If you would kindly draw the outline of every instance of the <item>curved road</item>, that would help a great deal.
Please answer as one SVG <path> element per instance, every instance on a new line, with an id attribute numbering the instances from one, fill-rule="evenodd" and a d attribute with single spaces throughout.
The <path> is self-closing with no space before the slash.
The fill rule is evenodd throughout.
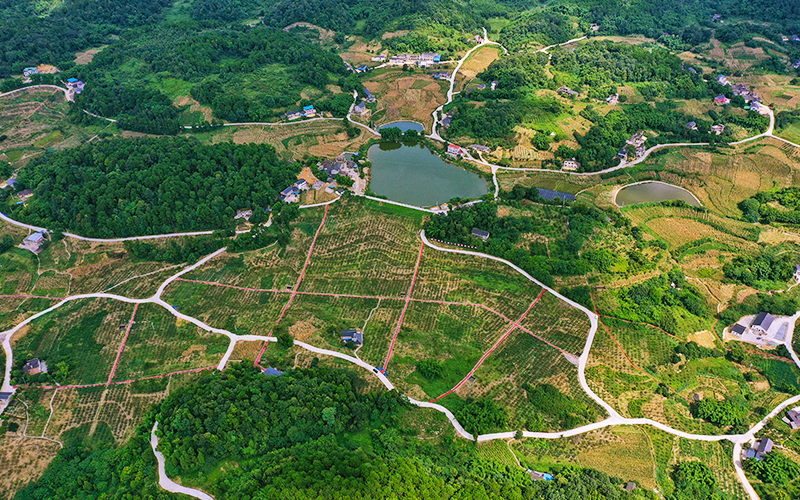
<path id="1" fill-rule="evenodd" d="M 198 489 L 185 487 L 173 481 L 167 476 L 165 468 L 165 459 L 163 453 L 157 450 L 159 440 L 156 434 L 158 426 L 158 422 L 156 421 L 151 431 L 151 435 L 150 444 L 158 463 L 159 486 L 170 492 L 184 494 L 202 500 L 214 500 L 214 498 Z"/>

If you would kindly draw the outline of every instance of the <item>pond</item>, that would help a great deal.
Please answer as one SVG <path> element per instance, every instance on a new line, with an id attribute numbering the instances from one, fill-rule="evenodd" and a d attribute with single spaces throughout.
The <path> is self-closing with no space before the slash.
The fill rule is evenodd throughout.
<path id="1" fill-rule="evenodd" d="M 427 207 L 444 203 L 455 197 L 466 198 L 477 198 L 489 192 L 488 181 L 478 175 L 446 162 L 432 152 L 420 142 L 407 142 L 405 143 L 381 143 L 371 146 L 368 153 L 372 165 L 369 189 L 379 195 L 387 196 L 390 200 L 417 206 Z"/>
<path id="2" fill-rule="evenodd" d="M 647 182 L 632 184 L 624 187 L 617 192 L 615 199 L 615 203 L 620 207 L 639 203 L 658 202 L 672 200 L 682 200 L 691 205 L 699 207 L 702 205 L 696 197 L 686 189 L 659 181 L 645 181 Z"/>
<path id="3" fill-rule="evenodd" d="M 379 131 L 381 129 L 393 127 L 399 128 L 403 132 L 410 130 L 415 130 L 419 132 L 424 132 L 424 126 L 418 122 L 408 121 L 397 121 L 390 123 L 386 124 L 379 127 Z"/>

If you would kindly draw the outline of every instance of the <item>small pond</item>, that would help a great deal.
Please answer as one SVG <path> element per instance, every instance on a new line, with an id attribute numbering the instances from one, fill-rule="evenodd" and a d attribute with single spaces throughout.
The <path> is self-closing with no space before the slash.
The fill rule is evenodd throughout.
<path id="1" fill-rule="evenodd" d="M 418 132 L 424 132 L 424 126 L 418 122 L 408 121 L 398 121 L 382 125 L 379 129 L 389 128 L 394 127 L 399 128 L 403 132 L 410 130 L 414 130 Z"/>
<path id="2" fill-rule="evenodd" d="M 466 198 L 477 198 L 489 192 L 488 181 L 478 175 L 446 162 L 432 152 L 420 142 L 407 142 L 405 143 L 381 143 L 371 146 L 368 153 L 372 165 L 369 189 L 379 195 L 387 196 L 390 200 L 417 206 L 428 207 L 444 203 L 455 197 Z"/>
<path id="3" fill-rule="evenodd" d="M 649 181 L 645 182 L 629 185 L 619 190 L 615 198 L 615 203 L 620 207 L 640 203 L 657 202 L 673 200 L 682 200 L 691 205 L 699 207 L 702 205 L 696 197 L 686 189 L 659 181 Z"/>

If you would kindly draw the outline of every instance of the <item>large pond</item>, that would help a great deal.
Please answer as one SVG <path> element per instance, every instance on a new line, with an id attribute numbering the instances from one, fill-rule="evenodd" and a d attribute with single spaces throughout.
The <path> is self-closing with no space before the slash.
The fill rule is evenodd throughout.
<path id="1" fill-rule="evenodd" d="M 368 153 L 372 165 L 369 189 L 379 195 L 383 195 L 394 201 L 422 207 L 434 206 L 446 202 L 455 197 L 466 198 L 476 198 L 488 193 L 488 182 L 478 175 L 446 162 L 432 152 L 421 143 L 409 142 L 403 144 L 399 143 L 381 143 L 371 146 Z"/>
<path id="2" fill-rule="evenodd" d="M 657 181 L 646 182 L 629 185 L 618 191 L 615 198 L 615 203 L 619 206 L 625 206 L 640 203 L 657 202 L 673 200 L 683 200 L 688 204 L 700 207 L 702 205 L 696 197 L 690 192 L 683 188 L 669 184 Z"/>
<path id="3" fill-rule="evenodd" d="M 398 121 L 382 125 L 379 129 L 394 127 L 399 128 L 403 132 L 410 130 L 414 130 L 418 132 L 424 132 L 424 126 L 418 122 L 408 121 Z"/>

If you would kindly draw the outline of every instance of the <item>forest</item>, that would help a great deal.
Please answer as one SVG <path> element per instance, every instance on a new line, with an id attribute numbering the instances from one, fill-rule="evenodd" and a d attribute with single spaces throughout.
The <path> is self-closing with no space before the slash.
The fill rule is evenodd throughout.
<path id="1" fill-rule="evenodd" d="M 190 231 L 234 228 L 234 215 L 238 209 L 264 210 L 275 202 L 278 192 L 296 180 L 299 166 L 285 164 L 278 159 L 273 148 L 268 145 L 201 144 L 193 138 L 159 139 L 115 140 L 90 143 L 80 147 L 44 155 L 32 161 L 19 175 L 18 189 L 33 189 L 35 194 L 25 206 L 13 205 L 15 218 L 54 229 L 67 229 L 85 236 L 106 238 Z"/>
<path id="2" fill-rule="evenodd" d="M 279 377 L 266 377 L 246 362 L 223 371 L 203 376 L 192 385 L 178 390 L 148 414 L 133 440 L 117 449 L 108 441 L 70 439 L 39 480 L 30 484 L 16 495 L 16 500 L 43 500 L 53 498 L 159 498 L 154 479 L 156 464 L 147 441 L 154 419 L 159 418 L 160 446 L 167 459 L 167 474 L 199 486 L 216 498 L 241 499 L 291 498 L 296 499 L 379 499 L 402 498 L 466 500 L 476 498 L 493 499 L 572 500 L 591 498 L 614 500 L 655 500 L 659 496 L 643 488 L 627 493 L 621 486 L 622 480 L 591 469 L 559 464 L 550 470 L 559 480 L 534 482 L 524 470 L 477 455 L 474 444 L 461 439 L 420 439 L 416 414 L 431 411 L 413 408 L 395 392 L 364 392 L 364 383 L 353 371 L 319 368 L 289 370 Z M 237 467 L 223 467 L 235 460 Z"/>
<path id="3" fill-rule="evenodd" d="M 554 276 L 570 276 L 584 274 L 595 268 L 605 269 L 611 256 L 594 250 L 582 251 L 585 243 L 591 236 L 596 228 L 609 224 L 605 213 L 595 208 L 582 205 L 563 207 L 548 207 L 546 212 L 523 218 L 509 216 L 497 217 L 497 204 L 490 202 L 483 202 L 465 209 L 458 209 L 432 217 L 424 225 L 426 235 L 430 238 L 476 247 L 480 251 L 506 259 L 520 266 L 537 279 L 548 285 L 552 285 Z M 562 218 L 569 229 L 568 234 L 551 238 L 548 251 L 543 244 L 530 244 L 528 248 L 515 245 L 523 233 L 538 233 L 550 227 L 552 218 Z M 491 232 L 489 239 L 485 242 L 471 235 L 472 227 Z"/>

